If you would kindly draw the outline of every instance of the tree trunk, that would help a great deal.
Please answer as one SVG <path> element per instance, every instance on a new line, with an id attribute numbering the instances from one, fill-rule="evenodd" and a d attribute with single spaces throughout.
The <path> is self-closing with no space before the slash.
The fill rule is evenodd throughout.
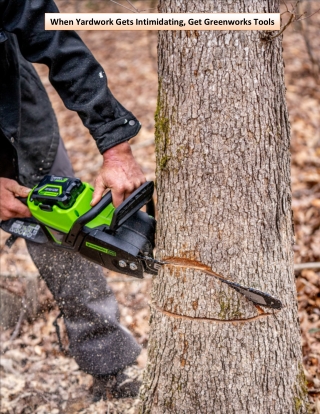
<path id="1" fill-rule="evenodd" d="M 290 174 L 290 133 L 285 97 L 281 37 L 271 42 L 263 39 L 265 33 L 254 31 L 160 31 L 159 36 L 159 93 L 156 117 L 157 181 L 159 216 L 157 242 L 159 258 L 188 259 L 187 266 L 200 262 L 232 280 L 270 293 L 283 300 L 284 308 L 274 314 L 266 309 L 264 313 L 235 291 L 199 270 L 177 265 L 166 265 L 153 283 L 151 305 L 151 331 L 148 353 L 149 359 L 142 392 L 142 413 L 202 413 L 221 414 L 307 413 L 306 390 L 303 371 L 292 254 L 293 235 L 291 209 Z M 278 12 L 278 1 L 267 0 L 197 1 L 160 0 L 160 12 Z"/>

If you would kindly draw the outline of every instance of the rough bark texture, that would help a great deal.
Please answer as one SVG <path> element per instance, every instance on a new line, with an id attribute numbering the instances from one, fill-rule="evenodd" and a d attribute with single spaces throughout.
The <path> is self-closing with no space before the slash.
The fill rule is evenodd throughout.
<path id="1" fill-rule="evenodd" d="M 157 182 L 159 213 L 157 242 L 159 258 L 174 257 L 196 260 L 237 282 L 269 292 L 283 300 L 284 309 L 274 315 L 258 315 L 257 309 L 241 295 L 200 271 L 174 266 L 165 266 L 153 284 L 151 307 L 151 332 L 149 346 L 149 358 L 142 394 L 142 413 L 201 413 L 224 414 L 307 413 L 306 390 L 301 360 L 301 350 L 295 291 L 292 250 L 293 237 L 290 188 L 290 132 L 285 97 L 281 38 L 268 43 L 262 39 L 266 32 L 160 31 L 159 36 L 159 96 L 156 116 Z M 160 12 L 278 12 L 278 0 L 187 0 L 160 0 Z"/>

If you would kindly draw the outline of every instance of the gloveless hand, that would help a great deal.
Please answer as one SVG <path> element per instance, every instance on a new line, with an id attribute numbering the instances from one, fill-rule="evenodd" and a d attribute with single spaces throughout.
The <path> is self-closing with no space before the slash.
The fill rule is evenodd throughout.
<path id="1" fill-rule="evenodd" d="M 130 146 L 126 141 L 106 151 L 103 155 L 104 160 L 103 165 L 95 181 L 95 188 L 91 205 L 94 206 L 99 202 L 104 192 L 107 188 L 111 188 L 113 204 L 116 208 L 136 189 L 142 185 L 146 180 L 139 166 L 133 156 Z"/>
<path id="2" fill-rule="evenodd" d="M 0 220 L 7 220 L 13 218 L 18 218 L 31 217 L 31 214 L 28 208 L 20 201 L 15 197 L 22 197 L 24 198 L 28 196 L 30 189 L 21 185 L 14 180 L 6 178 L 0 177 Z"/>

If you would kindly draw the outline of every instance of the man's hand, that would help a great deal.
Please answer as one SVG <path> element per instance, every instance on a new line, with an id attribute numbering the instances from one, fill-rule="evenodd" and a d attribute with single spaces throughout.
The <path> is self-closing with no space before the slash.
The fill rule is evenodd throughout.
<path id="1" fill-rule="evenodd" d="M 22 197 L 24 198 L 28 196 L 30 189 L 26 187 L 22 186 L 17 182 L 13 180 L 1 177 L 0 180 L 0 220 L 7 220 L 13 218 L 18 218 L 31 217 L 31 214 L 28 208 L 20 201 L 15 197 Z"/>
<path id="2" fill-rule="evenodd" d="M 95 188 L 91 205 L 94 206 L 99 202 L 106 188 L 111 188 L 113 204 L 116 208 L 136 189 L 142 185 L 146 180 L 139 166 L 136 162 L 132 154 L 130 146 L 126 141 L 106 151 L 103 155 L 104 160 L 103 165 L 95 181 Z"/>

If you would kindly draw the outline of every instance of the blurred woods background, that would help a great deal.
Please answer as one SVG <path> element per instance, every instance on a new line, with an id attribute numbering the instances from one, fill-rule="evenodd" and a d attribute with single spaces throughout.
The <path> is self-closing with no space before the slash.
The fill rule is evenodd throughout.
<path id="1" fill-rule="evenodd" d="M 91 403 L 88 392 L 92 382 L 91 377 L 79 371 L 76 363 L 60 350 L 56 332 L 53 323 L 59 313 L 50 293 L 37 276 L 37 271 L 28 255 L 24 242 L 20 240 L 9 250 L 4 244 L 8 234 L 1 232 L 1 275 L 0 279 L 2 324 L 1 343 L 1 413 L 118 413 L 135 414 L 138 409 L 138 400 L 128 400 Z M 284 32 L 283 42 L 288 105 L 292 131 L 292 177 L 293 207 L 296 241 L 294 248 L 296 268 L 296 278 L 307 389 L 315 412 L 320 413 L 320 138 L 320 13 L 315 13 L 320 7 L 320 1 L 301 0 L 295 8 L 296 16 Z M 142 130 L 131 142 L 134 154 L 148 179 L 153 180 L 155 176 L 154 129 L 154 117 L 157 95 L 157 33 L 152 31 L 81 31 L 80 35 L 105 70 L 111 90 L 119 101 L 135 114 L 142 123 Z M 37 64 L 37 69 L 48 92 L 58 119 L 60 130 L 73 165 L 77 177 L 92 184 L 101 164 L 101 157 L 92 138 L 83 126 L 77 115 L 66 109 L 47 79 L 48 70 Z M 146 363 L 146 349 L 148 341 L 149 295 L 152 280 L 148 278 L 142 281 L 105 272 L 107 278 L 117 297 L 120 306 L 122 323 L 130 329 L 143 348 L 138 365 L 131 369 L 130 375 L 140 376 Z M 113 0 L 81 0 L 57 0 L 60 12 L 129 12 L 123 6 L 141 11 L 157 11 L 157 0 Z M 281 9 L 284 21 L 288 21 L 293 4 L 286 6 L 283 2 Z M 64 348 L 68 346 L 63 322 L 59 320 Z"/>

